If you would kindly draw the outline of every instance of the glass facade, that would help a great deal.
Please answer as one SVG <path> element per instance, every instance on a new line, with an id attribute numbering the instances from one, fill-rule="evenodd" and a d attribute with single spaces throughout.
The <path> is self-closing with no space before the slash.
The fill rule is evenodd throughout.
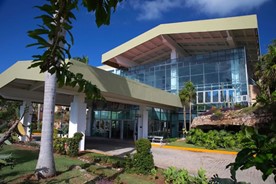
<path id="1" fill-rule="evenodd" d="M 206 54 L 187 57 L 157 62 L 133 67 L 126 70 L 121 70 L 116 72 L 123 76 L 172 93 L 177 94 L 183 87 L 185 82 L 192 81 L 196 87 L 197 93 L 197 104 L 210 104 L 230 102 L 233 103 L 247 101 L 248 97 L 247 80 L 246 57 L 245 48 L 237 48 L 235 49 L 223 50 Z"/>
<path id="2" fill-rule="evenodd" d="M 113 102 L 103 102 L 99 101 L 93 104 L 92 123 L 91 130 L 92 134 L 91 135 L 96 137 L 100 137 L 120 139 L 128 139 L 132 140 L 136 139 L 137 133 L 137 126 L 139 115 L 139 106 L 133 105 L 124 104 Z M 148 115 L 148 135 L 157 135 L 167 137 L 175 136 L 172 128 L 177 121 L 173 121 L 172 118 L 173 114 L 176 114 L 173 111 L 160 108 L 147 107 Z"/>
<path id="3" fill-rule="evenodd" d="M 172 93 L 177 94 L 183 87 L 185 82 L 192 81 L 196 88 L 197 93 L 196 106 L 192 106 L 191 113 L 192 119 L 202 111 L 206 111 L 213 106 L 228 106 L 236 103 L 247 102 L 248 98 L 248 85 L 245 48 L 234 48 L 236 49 L 223 50 L 205 54 L 192 56 L 171 60 L 161 61 L 133 67 L 126 69 L 114 70 L 113 73 L 129 78 Z M 92 129 L 93 135 L 111 138 L 130 139 L 135 139 L 137 128 L 139 107 L 134 105 L 129 105 L 109 102 L 106 106 L 100 103 L 95 106 L 94 111 L 94 121 Z M 182 109 L 178 109 L 177 112 L 159 108 L 147 107 L 148 115 L 148 135 L 161 135 L 165 137 L 181 137 L 184 123 L 183 113 Z M 188 128 L 190 116 L 186 110 L 186 127 Z"/>
<path id="4" fill-rule="evenodd" d="M 137 131 L 136 122 L 137 118 L 136 116 L 138 108 L 138 106 L 113 102 L 105 102 L 99 101 L 93 104 L 92 121 L 92 126 L 91 128 L 92 136 L 111 138 L 122 139 L 131 139 L 133 140 L 135 135 Z"/>

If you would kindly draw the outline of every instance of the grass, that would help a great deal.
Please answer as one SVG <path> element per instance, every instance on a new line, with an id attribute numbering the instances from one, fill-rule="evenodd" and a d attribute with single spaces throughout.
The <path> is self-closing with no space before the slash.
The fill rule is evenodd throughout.
<path id="1" fill-rule="evenodd" d="M 0 182 L 7 183 L 52 183 L 50 184 L 59 183 L 95 183 L 96 181 L 100 181 L 100 183 L 116 183 L 116 182 L 125 184 L 129 183 L 134 184 L 138 183 L 149 184 L 155 183 L 155 180 L 150 176 L 139 175 L 126 173 L 121 167 L 123 166 L 124 162 L 124 158 L 121 158 L 103 155 L 95 153 L 84 153 L 80 155 L 80 157 L 90 163 L 86 163 L 78 159 L 60 155 L 55 154 L 55 163 L 57 172 L 57 176 L 51 178 L 45 179 L 38 181 L 31 177 L 34 172 L 38 156 L 39 151 L 37 149 L 15 145 L 11 145 L 9 146 L 5 146 L 0 150 L 0 154 L 12 154 L 16 161 L 16 164 L 14 168 L 6 167 L 2 168 L 0 174 Z M 80 166 L 79 169 L 72 169 L 72 166 Z"/>
<path id="2" fill-rule="evenodd" d="M 202 146 L 197 146 L 193 144 L 190 144 L 185 141 L 178 141 L 170 143 L 167 145 L 171 146 L 182 147 L 193 148 L 206 149 L 208 149 Z M 215 150 L 230 151 L 240 151 L 236 149 L 225 148 L 218 148 Z"/>
<path id="3" fill-rule="evenodd" d="M 0 153 L 3 154 L 9 154 L 11 153 L 15 159 L 16 163 L 15 167 L 12 170 L 10 167 L 6 167 L 1 170 L 0 177 L 5 183 L 24 183 L 27 176 L 33 174 L 35 169 L 38 156 L 38 150 L 35 150 L 16 145 L 13 145 L 9 146 L 5 146 L 1 149 Z M 74 159 L 64 156 L 55 155 L 55 160 L 57 173 L 62 173 L 56 177 L 54 178 L 56 179 L 50 179 L 46 181 L 48 182 L 53 181 L 57 179 L 62 182 L 71 177 L 77 177 L 79 174 L 77 170 L 69 170 L 69 168 L 73 165 L 79 165 L 84 163 L 78 159 Z"/>

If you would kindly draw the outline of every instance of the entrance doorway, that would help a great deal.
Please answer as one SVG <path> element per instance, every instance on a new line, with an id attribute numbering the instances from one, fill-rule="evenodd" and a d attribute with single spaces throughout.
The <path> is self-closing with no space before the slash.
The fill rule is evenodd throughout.
<path id="1" fill-rule="evenodd" d="M 120 124 L 121 124 L 119 120 L 112 120 L 111 127 L 111 138 L 120 139 L 121 128 L 119 127 L 121 127 Z"/>
<path id="2" fill-rule="evenodd" d="M 123 139 L 128 139 L 128 140 L 132 139 L 133 141 L 134 131 L 134 122 L 132 121 L 126 120 L 121 121 L 123 122 Z"/>

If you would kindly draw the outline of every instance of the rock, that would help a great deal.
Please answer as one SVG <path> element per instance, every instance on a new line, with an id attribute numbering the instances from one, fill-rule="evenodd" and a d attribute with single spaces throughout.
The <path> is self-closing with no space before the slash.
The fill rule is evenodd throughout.
<path id="1" fill-rule="evenodd" d="M 227 111 L 223 113 L 223 117 L 217 120 L 216 121 L 214 117 L 213 119 L 214 114 L 209 115 L 205 115 L 199 116 L 193 119 L 192 126 L 190 127 L 194 128 L 198 126 L 228 126 L 232 125 L 239 126 L 243 125 L 248 126 L 258 126 L 261 124 L 267 123 L 273 119 L 273 118 L 272 114 L 261 112 L 263 113 L 247 113 L 249 114 L 244 113 L 240 110 L 230 110 L 232 111 Z"/>

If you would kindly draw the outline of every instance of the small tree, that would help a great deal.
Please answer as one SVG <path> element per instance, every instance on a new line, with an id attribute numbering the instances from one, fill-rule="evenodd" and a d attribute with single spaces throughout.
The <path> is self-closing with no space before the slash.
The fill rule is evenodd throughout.
<path id="1" fill-rule="evenodd" d="M 61 88 L 64 84 L 72 87 L 79 86 L 79 92 L 84 92 L 89 100 L 95 97 L 95 96 L 100 97 L 100 90 L 89 81 L 83 79 L 83 75 L 80 73 L 76 74 L 70 71 L 69 68 L 72 63 L 65 61 L 65 58 L 71 58 L 70 52 L 71 44 L 73 44 L 73 36 L 70 31 L 72 28 L 72 20 L 75 19 L 74 11 L 78 8 L 79 0 L 49 0 L 46 4 L 36 7 L 44 13 L 36 18 L 43 20 L 39 28 L 28 32 L 28 35 L 36 41 L 34 43 L 27 46 L 35 46 L 39 49 L 43 49 L 43 54 L 38 54 L 33 56 L 34 60 L 30 68 L 35 67 L 39 67 L 41 73 L 46 72 L 44 92 L 44 101 L 43 122 L 41 138 L 41 144 L 39 156 L 36 168 L 36 173 L 37 177 L 42 178 L 54 176 L 56 173 L 53 155 L 53 132 L 54 116 L 53 118 L 56 93 L 56 81 Z M 110 19 L 111 11 L 116 9 L 117 3 L 123 0 L 82 0 L 82 5 L 90 12 L 95 13 L 97 26 L 106 25 L 110 24 Z M 69 36 L 70 40 L 67 40 L 66 34 Z"/>
<path id="2" fill-rule="evenodd" d="M 256 64 L 255 73 L 255 77 L 257 81 L 257 85 L 260 91 L 260 93 L 257 97 L 257 102 L 262 104 L 265 105 L 269 104 L 274 103 L 276 102 L 276 40 L 275 40 L 269 45 L 268 49 L 268 53 L 261 57 L 261 61 Z"/>
<path id="3" fill-rule="evenodd" d="M 144 174 L 149 174 L 150 172 L 154 167 L 154 163 L 153 156 L 151 152 L 151 144 L 149 140 L 147 139 L 141 138 L 143 139 L 140 139 L 135 142 L 135 146 L 136 152 L 133 156 L 133 158 L 128 159 L 128 163 L 127 164 L 129 168 L 127 168 L 137 173 Z"/>
<path id="4" fill-rule="evenodd" d="M 191 123 L 192 119 L 191 110 L 192 102 L 195 100 L 196 96 L 196 91 L 194 86 L 192 82 L 191 81 L 187 81 L 189 82 L 184 83 L 184 87 L 182 89 L 179 93 L 179 96 L 183 106 L 183 116 L 184 122 L 183 126 L 186 130 L 187 129 L 186 124 L 186 107 L 189 106 L 189 117 L 190 115 L 189 122 L 189 128 L 191 127 Z"/>

